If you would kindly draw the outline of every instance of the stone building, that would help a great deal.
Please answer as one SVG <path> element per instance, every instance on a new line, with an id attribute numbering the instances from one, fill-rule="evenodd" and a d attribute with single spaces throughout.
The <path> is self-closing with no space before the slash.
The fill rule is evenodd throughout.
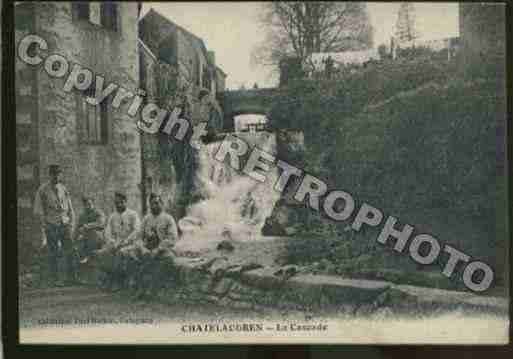
<path id="1" fill-rule="evenodd" d="M 216 65 L 215 55 L 215 51 L 208 51 L 210 62 L 212 65 L 211 69 L 213 78 L 212 83 L 212 93 L 218 93 L 222 92 L 226 90 L 226 79 L 227 75 L 220 67 Z"/>
<path id="2" fill-rule="evenodd" d="M 48 180 L 48 164 L 55 163 L 61 164 L 66 185 L 70 192 L 76 213 L 82 209 L 81 194 L 94 193 L 99 207 L 109 213 L 113 210 L 113 192 L 118 189 L 127 192 L 129 199 L 129 206 L 139 211 L 141 207 L 141 152 L 140 137 L 134 119 L 129 117 L 123 105 L 116 110 L 109 106 L 96 106 L 86 105 L 86 92 L 64 92 L 63 86 L 67 76 L 51 79 L 41 66 L 34 67 L 26 64 L 16 57 L 16 113 L 18 200 L 18 236 L 21 249 L 26 249 L 39 244 L 40 230 L 34 222 L 32 207 L 35 193 L 39 185 Z M 15 6 L 15 29 L 16 45 L 25 34 L 34 33 L 48 41 L 48 53 L 57 53 L 67 58 L 70 63 L 80 64 L 105 77 L 106 83 L 113 82 L 133 91 L 138 88 L 139 80 L 138 21 L 140 6 L 135 2 L 23 2 Z M 25 250 L 20 252 L 20 259 L 27 258 Z"/>
<path id="3" fill-rule="evenodd" d="M 68 75 L 58 78 L 48 76 L 42 65 L 31 66 L 16 58 L 16 99 L 18 206 L 18 234 L 20 246 L 20 259 L 30 258 L 30 249 L 35 250 L 40 243 L 41 231 L 33 215 L 34 196 L 38 186 L 48 180 L 48 164 L 59 163 L 63 169 L 64 181 L 71 194 L 75 211 L 80 212 L 82 207 L 81 196 L 86 193 L 94 195 L 98 206 L 108 214 L 113 211 L 113 192 L 123 190 L 128 194 L 130 207 L 143 214 L 146 210 L 147 197 L 152 190 L 168 195 L 170 204 L 167 209 L 177 217 L 181 216 L 186 205 L 192 201 L 195 194 L 196 155 L 188 144 L 174 143 L 165 134 L 153 135 L 140 132 L 136 125 L 138 117 L 130 117 L 127 112 L 130 101 L 116 109 L 111 106 L 113 94 L 96 107 L 86 103 L 86 98 L 95 96 L 90 90 L 66 92 L 63 88 Z M 220 128 L 222 120 L 221 110 L 214 99 L 219 88 L 224 88 L 224 73 L 215 65 L 215 52 L 207 51 L 204 41 L 152 10 L 139 20 L 140 3 L 110 2 L 69 2 L 55 3 L 26 2 L 17 4 L 15 11 L 16 45 L 28 33 L 36 34 L 48 42 L 48 54 L 55 53 L 65 57 L 70 64 L 78 64 L 105 78 L 104 87 L 111 82 L 117 84 L 134 93 L 145 92 L 145 102 L 152 102 L 169 110 L 178 105 L 184 108 L 183 116 L 195 124 L 201 121 L 208 121 L 209 130 Z M 223 74 L 222 80 L 216 77 L 219 73 Z"/>
<path id="4" fill-rule="evenodd" d="M 227 75 L 226 74 L 222 69 L 217 66 L 216 67 L 215 71 L 216 75 L 216 78 L 215 76 L 216 82 L 216 86 L 217 92 L 222 92 L 226 90 L 226 79 Z"/>
<path id="5" fill-rule="evenodd" d="M 197 98 L 199 94 L 199 90 L 203 88 L 215 95 L 215 64 L 211 61 L 215 59 L 214 52 L 208 52 L 202 39 L 201 39 L 168 19 L 151 8 L 139 21 L 139 38 L 155 56 L 159 61 L 172 66 L 176 70 L 175 83 L 175 88 L 185 94 L 190 102 L 194 102 Z"/>
<path id="6" fill-rule="evenodd" d="M 215 65 L 215 53 L 207 50 L 203 40 L 168 19 L 151 8 L 139 21 L 140 66 L 141 70 L 140 85 L 147 93 L 148 99 L 171 111 L 176 105 L 182 108 L 182 116 L 195 124 L 199 122 L 208 122 L 208 130 L 214 131 L 222 128 L 222 115 L 216 99 L 217 90 L 224 90 L 224 78 L 218 79 L 217 75 L 223 72 Z M 166 134 L 153 135 L 142 134 L 143 180 L 145 189 L 163 193 L 167 201 L 167 210 L 178 218 L 182 216 L 188 204 L 201 197 L 200 186 L 196 177 L 198 162 L 197 152 L 186 143 L 175 141 Z"/>
<path id="7" fill-rule="evenodd" d="M 329 59 L 333 60 L 333 65 L 334 69 L 349 65 L 353 65 L 360 66 L 370 61 L 380 61 L 380 56 L 377 49 L 372 48 L 370 49 L 336 52 L 320 52 L 312 53 L 307 59 L 303 67 L 306 72 L 310 74 L 317 72 L 325 72 L 327 60 Z"/>
<path id="8" fill-rule="evenodd" d="M 506 9 L 505 4 L 495 3 L 459 3 L 459 30 L 461 41 L 462 52 L 464 53 L 463 60 L 470 63 L 488 60 L 498 59 L 502 62 L 505 58 L 506 34 L 505 17 L 506 19 Z"/>

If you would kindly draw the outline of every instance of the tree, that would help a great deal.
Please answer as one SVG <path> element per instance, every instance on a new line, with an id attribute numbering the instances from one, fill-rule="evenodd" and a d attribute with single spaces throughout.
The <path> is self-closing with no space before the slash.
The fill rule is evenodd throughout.
<path id="1" fill-rule="evenodd" d="M 367 48 L 372 46 L 372 28 L 369 20 L 366 3 L 357 2 L 324 2 L 320 1 L 310 2 L 299 1 L 293 2 L 276 1 L 263 3 L 260 21 L 266 32 L 266 37 L 264 42 L 253 49 L 252 58 L 252 63 L 262 65 L 277 66 L 281 60 L 292 57 L 298 57 L 303 64 L 310 54 L 317 52 L 334 52 Z"/>
<path id="2" fill-rule="evenodd" d="M 417 37 L 417 33 L 415 27 L 415 15 L 414 4 L 409 2 L 402 2 L 399 7 L 398 14 L 395 31 L 395 35 L 399 43 L 409 42 L 415 40 Z"/>

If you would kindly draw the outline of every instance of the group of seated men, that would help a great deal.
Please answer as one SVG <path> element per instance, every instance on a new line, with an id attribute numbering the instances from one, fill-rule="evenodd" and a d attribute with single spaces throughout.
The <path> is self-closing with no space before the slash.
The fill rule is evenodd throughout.
<path id="1" fill-rule="evenodd" d="M 50 182 L 42 185 L 37 192 L 34 209 L 41 219 L 47 242 L 49 265 L 49 282 L 57 284 L 57 262 L 59 247 L 63 250 L 66 261 L 67 284 L 77 283 L 77 262 L 84 264 L 89 262 L 93 265 L 97 265 L 102 274 L 101 282 L 104 287 L 114 290 L 123 288 L 132 289 L 138 297 L 151 296 L 167 281 L 171 279 L 174 254 L 172 249 L 178 238 L 178 230 L 174 218 L 163 210 L 163 199 L 159 194 L 153 193 L 149 196 L 150 211 L 141 222 L 137 212 L 127 207 L 127 195 L 117 191 L 114 196 L 114 204 L 115 210 L 105 222 L 105 214 L 95 206 L 94 199 L 90 196 L 83 196 L 84 208 L 74 229 L 74 214 L 69 193 L 64 185 L 60 183 L 61 172 L 59 166 L 53 165 L 50 168 Z"/>

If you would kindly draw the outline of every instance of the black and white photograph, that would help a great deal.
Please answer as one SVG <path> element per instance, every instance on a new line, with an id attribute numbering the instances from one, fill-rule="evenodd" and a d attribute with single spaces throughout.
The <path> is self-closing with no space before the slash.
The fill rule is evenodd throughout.
<path id="1" fill-rule="evenodd" d="M 16 182 L 13 207 L 17 223 L 7 223 L 17 234 L 8 240 L 17 250 L 19 343 L 25 344 L 509 344 L 510 289 L 506 58 L 506 4 L 469 2 L 339 2 L 335 1 L 209 2 L 71 2 L 23 1 L 14 3 L 14 45 L 13 134 L 7 134 L 15 144 Z"/>

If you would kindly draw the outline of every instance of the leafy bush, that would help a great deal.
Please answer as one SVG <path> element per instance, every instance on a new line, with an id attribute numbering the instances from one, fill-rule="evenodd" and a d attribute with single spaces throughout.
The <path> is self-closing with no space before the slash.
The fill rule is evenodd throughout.
<path id="1" fill-rule="evenodd" d="M 359 201 L 365 201 L 404 221 L 435 235 L 442 241 L 457 245 L 470 255 L 485 259 L 501 268 L 507 245 L 505 230 L 505 191 L 504 178 L 499 176 L 501 149 L 496 143 L 504 134 L 505 108 L 505 93 L 503 80 L 493 74 L 498 73 L 492 65 L 481 72 L 473 71 L 471 77 L 463 77 L 456 69 L 457 63 L 438 63 L 422 59 L 381 64 L 346 77 L 342 81 L 298 82 L 277 99 L 270 117 L 275 127 L 300 129 L 304 132 L 306 149 L 304 156 L 308 171 L 327 181 L 331 187 L 348 191 Z"/>
<path id="2" fill-rule="evenodd" d="M 425 46 L 415 46 L 417 47 L 413 47 L 399 48 L 397 50 L 397 57 L 412 60 L 421 57 L 432 57 L 435 55 L 435 51 L 434 51 L 429 48 Z"/>
<path id="3" fill-rule="evenodd" d="M 455 66 L 446 62 L 434 62 L 427 58 L 418 58 L 413 61 L 402 59 L 395 61 L 386 61 L 380 62 L 354 72 L 343 72 L 336 78 L 323 81 L 308 79 L 293 82 L 276 97 L 270 113 L 271 126 L 275 128 L 299 128 L 305 130 L 315 129 L 325 123 L 330 126 L 332 121 L 338 121 L 341 116 L 352 116 L 362 110 L 364 106 L 383 101 L 403 91 L 411 90 L 432 81 L 443 82 L 447 79 L 448 67 Z"/>

